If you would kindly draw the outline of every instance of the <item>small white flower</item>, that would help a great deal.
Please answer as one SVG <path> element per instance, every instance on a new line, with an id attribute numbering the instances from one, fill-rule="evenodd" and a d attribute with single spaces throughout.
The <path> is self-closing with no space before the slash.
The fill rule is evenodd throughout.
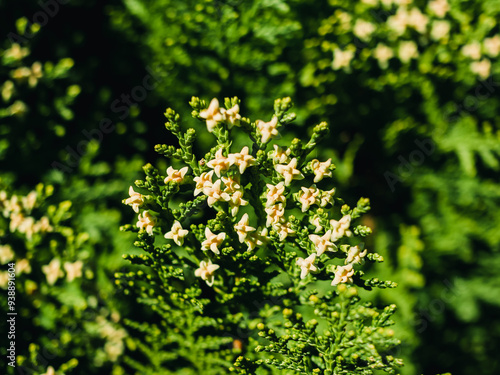
<path id="1" fill-rule="evenodd" d="M 249 217 L 247 213 L 245 213 L 242 217 L 242 219 L 234 227 L 238 235 L 238 236 L 240 243 L 243 243 L 247 237 L 248 234 L 256 230 L 254 227 L 249 226 Z"/>
<path id="2" fill-rule="evenodd" d="M 318 269 L 314 264 L 316 257 L 316 253 L 312 253 L 309 257 L 305 258 L 306 259 L 300 257 L 296 260 L 296 264 L 300 266 L 301 268 L 301 276 L 300 274 L 301 279 L 304 279 L 309 273 L 310 272 L 314 272 L 318 270 Z"/>
<path id="3" fill-rule="evenodd" d="M 343 51 L 339 49 L 335 49 L 334 52 L 334 56 L 332 64 L 332 68 L 335 70 L 338 70 L 342 68 L 346 68 L 349 67 L 350 63 L 354 56 L 354 51 L 350 50 Z"/>
<path id="4" fill-rule="evenodd" d="M 134 191 L 133 187 L 131 185 L 129 188 L 129 193 L 130 197 L 124 200 L 124 204 L 129 205 L 131 206 L 136 213 L 139 213 L 139 208 L 144 202 L 144 196 L 139 193 Z"/>
<path id="5" fill-rule="evenodd" d="M 421 13 L 421 12 L 418 8 L 414 7 L 415 8 L 412 8 L 408 14 L 408 24 L 410 25 L 421 34 L 425 33 L 426 29 L 426 27 L 429 21 L 427 16 Z"/>
<path id="6" fill-rule="evenodd" d="M 241 116 L 239 113 L 239 105 L 237 104 L 231 108 L 227 110 L 226 110 L 222 108 L 221 111 L 226 122 L 228 126 L 228 129 L 230 129 L 234 126 L 239 126 L 240 124 Z"/>
<path id="7" fill-rule="evenodd" d="M 16 261 L 15 268 L 16 275 L 17 274 L 27 273 L 27 274 L 31 273 L 31 266 L 28 260 L 29 259 L 23 259 Z"/>
<path id="8" fill-rule="evenodd" d="M 217 99 L 213 98 L 208 108 L 204 110 L 200 111 L 200 117 L 206 119 L 207 130 L 212 133 L 214 129 L 218 122 L 224 121 L 224 116 L 221 112 L 219 107 L 219 103 Z"/>
<path id="9" fill-rule="evenodd" d="M 472 62 L 470 67 L 472 72 L 478 75 L 482 78 L 485 79 L 489 77 L 491 70 L 491 64 L 490 60 L 486 59 L 484 59 L 480 61 L 476 61 Z"/>
<path id="10" fill-rule="evenodd" d="M 220 252 L 218 248 L 222 243 L 227 235 L 223 232 L 222 232 L 216 235 L 217 234 L 212 233 L 210 229 L 206 226 L 205 231 L 206 240 L 202 242 L 202 250 L 205 251 L 210 250 L 214 252 L 216 254 L 220 254 Z"/>
<path id="11" fill-rule="evenodd" d="M 278 224 L 282 221 L 283 221 L 284 212 L 284 208 L 283 204 L 279 203 L 277 204 L 267 208 L 265 208 L 265 212 L 267 213 L 267 217 L 266 226 L 267 227 Z"/>
<path id="12" fill-rule="evenodd" d="M 481 46 L 479 42 L 475 41 L 473 42 L 463 46 L 461 50 L 462 55 L 466 57 L 468 57 L 474 60 L 479 60 L 481 57 Z"/>
<path id="13" fill-rule="evenodd" d="M 173 224 L 171 229 L 172 230 L 168 232 L 163 236 L 167 239 L 172 239 L 178 246 L 182 246 L 184 241 L 184 237 L 190 232 L 187 230 L 183 229 L 179 221 L 175 220 Z"/>
<path id="14" fill-rule="evenodd" d="M 450 24 L 448 21 L 442 20 L 437 20 L 432 23 L 431 35 L 430 33 L 432 39 L 437 41 L 443 39 L 448 39 L 448 38 L 450 31 Z"/>
<path id="15" fill-rule="evenodd" d="M 394 53 L 392 49 L 389 47 L 381 43 L 379 43 L 373 52 L 373 56 L 378 60 L 379 65 L 381 69 L 386 69 L 388 66 L 388 61 L 392 58 L 394 57 Z"/>
<path id="16" fill-rule="evenodd" d="M 369 40 L 371 35 L 372 35 L 375 30 L 375 26 L 371 23 L 367 21 L 360 19 L 358 19 L 355 24 L 353 29 L 353 33 L 360 39 L 365 41 Z"/>
<path id="17" fill-rule="evenodd" d="M 328 205 L 329 204 L 334 204 L 333 199 L 333 197 L 335 193 L 335 188 L 330 189 L 332 190 L 326 191 L 322 191 L 321 196 L 318 203 L 319 203 L 320 207 L 324 207 Z"/>
<path id="18" fill-rule="evenodd" d="M 0 248 L 0 264 L 5 264 L 14 259 L 15 255 L 12 249 L 9 245 L 1 245 Z"/>
<path id="19" fill-rule="evenodd" d="M 42 266 L 42 271 L 46 276 L 47 282 L 49 285 L 53 285 L 57 280 L 58 278 L 63 277 L 63 273 L 61 269 L 61 263 L 59 259 L 55 258 L 47 265 Z"/>
<path id="20" fill-rule="evenodd" d="M 243 147 L 240 153 L 229 154 L 228 157 L 230 164 L 238 166 L 240 174 L 243 174 L 246 168 L 250 166 L 256 165 L 256 159 L 251 155 L 249 155 L 249 149 L 247 146 Z"/>
<path id="21" fill-rule="evenodd" d="M 226 171 L 230 166 L 231 165 L 230 160 L 226 157 L 222 155 L 222 148 L 219 148 L 215 154 L 215 158 L 211 160 L 207 163 L 208 167 L 214 169 L 216 175 L 220 178 L 221 174 L 222 171 Z"/>
<path id="22" fill-rule="evenodd" d="M 194 177 L 194 181 L 196 182 L 196 186 L 194 191 L 194 195 L 196 196 L 202 192 L 203 192 L 205 188 L 209 188 L 212 187 L 212 177 L 214 172 L 213 170 L 208 172 L 203 172 L 200 176 Z"/>
<path id="23" fill-rule="evenodd" d="M 363 259 L 367 253 L 367 250 L 362 251 L 364 247 L 363 243 L 359 244 L 361 245 L 350 247 L 350 248 L 348 252 L 346 260 L 345 259 L 345 264 L 362 264 L 364 263 L 364 259 Z"/>
<path id="24" fill-rule="evenodd" d="M 349 215 L 345 215 L 338 221 L 334 220 L 330 220 L 331 231 L 332 231 L 331 237 L 331 241 L 334 242 L 343 237 L 344 236 L 349 236 L 352 234 L 349 230 L 349 228 L 351 220 L 351 216 Z"/>
<path id="25" fill-rule="evenodd" d="M 334 252 L 337 251 L 337 246 L 333 243 L 330 241 L 331 235 L 331 230 L 329 230 L 322 236 L 321 236 L 314 234 L 309 235 L 309 238 L 314 245 L 316 250 L 317 256 L 320 256 L 326 251 Z"/>
<path id="26" fill-rule="evenodd" d="M 195 276 L 197 277 L 201 277 L 203 281 L 204 280 L 206 281 L 207 285 L 212 286 L 214 281 L 214 271 L 215 271 L 220 268 L 220 266 L 216 264 L 212 264 L 211 260 L 208 260 L 208 262 L 202 261 L 200 262 L 200 266 L 199 268 L 195 270 Z"/>
<path id="27" fill-rule="evenodd" d="M 434 14 L 438 17 L 443 18 L 449 10 L 450 9 L 449 5 L 446 0 L 436 0 L 429 2 L 428 6 Z"/>
<path id="28" fill-rule="evenodd" d="M 53 367 L 51 366 L 50 365 L 47 369 L 47 371 L 43 374 L 41 375 L 56 375 L 56 373 Z"/>
<path id="29" fill-rule="evenodd" d="M 164 180 L 164 183 L 167 184 L 171 181 L 175 183 L 180 184 L 184 181 L 184 177 L 188 171 L 188 167 L 184 167 L 179 170 L 177 170 L 170 166 L 167 170 L 167 176 Z"/>
<path id="30" fill-rule="evenodd" d="M 414 41 L 403 41 L 405 42 L 401 42 L 399 46 L 398 55 L 400 59 L 403 63 L 407 63 L 412 59 L 416 59 L 419 55 L 418 51 L 417 46 Z"/>
<path id="31" fill-rule="evenodd" d="M 317 215 L 313 215 L 315 216 L 309 217 L 309 222 L 313 225 L 315 226 L 315 233 L 318 233 L 323 230 L 323 226 L 320 223 L 320 217 Z"/>
<path id="32" fill-rule="evenodd" d="M 256 126 L 258 130 L 262 137 L 261 140 L 262 143 L 267 143 L 273 136 L 277 136 L 278 134 L 277 126 L 278 124 L 278 118 L 274 115 L 272 119 L 270 122 L 265 122 L 261 120 L 257 120 L 256 122 Z"/>
<path id="33" fill-rule="evenodd" d="M 233 193 L 228 202 L 231 209 L 231 214 L 232 216 L 236 216 L 238 212 L 240 206 L 244 206 L 248 205 L 248 201 L 247 201 L 242 198 L 244 193 L 240 190 L 239 190 L 234 193 Z"/>
<path id="34" fill-rule="evenodd" d="M 272 206 L 277 203 L 285 203 L 286 199 L 284 195 L 284 193 L 285 187 L 283 182 L 281 182 L 276 185 L 268 184 L 266 184 L 268 191 L 266 197 L 266 208 L 268 208 Z"/>
<path id="35" fill-rule="evenodd" d="M 64 268 L 66 272 L 67 276 L 67 281 L 70 282 L 74 280 L 75 278 L 82 277 L 82 272 L 83 262 L 79 260 L 73 263 L 67 262 L 64 263 Z"/>
<path id="36" fill-rule="evenodd" d="M 387 26 L 396 33 L 396 34 L 401 35 L 405 32 L 408 25 L 408 14 L 405 7 L 399 7 L 398 10 L 395 15 L 391 16 L 387 19 Z"/>
<path id="37" fill-rule="evenodd" d="M 294 235 L 295 231 L 291 228 L 290 222 L 283 223 L 279 222 L 278 223 L 273 225 L 273 229 L 278 233 L 279 239 L 280 241 L 284 241 L 288 235 Z"/>
<path id="38" fill-rule="evenodd" d="M 275 144 L 273 146 L 274 150 L 269 153 L 269 154 L 272 159 L 274 164 L 284 164 L 289 163 L 290 159 L 289 155 L 290 155 L 291 150 L 289 148 L 285 151 L 279 146 Z"/>
<path id="39" fill-rule="evenodd" d="M 496 35 L 490 38 L 486 38 L 484 41 L 484 45 L 486 52 L 489 56 L 494 57 L 498 56 L 500 53 L 500 35 Z"/>
<path id="40" fill-rule="evenodd" d="M 240 190 L 241 188 L 239 177 L 239 175 L 237 175 L 233 176 L 221 177 L 222 180 L 225 186 L 224 192 L 229 194 L 233 194 Z"/>
<path id="41" fill-rule="evenodd" d="M 335 276 L 333 280 L 332 281 L 331 285 L 334 286 L 340 283 L 352 283 L 353 281 L 352 277 L 354 274 L 354 272 L 352 264 L 347 264 L 349 265 L 341 266 L 337 266 L 335 270 Z"/>
<path id="42" fill-rule="evenodd" d="M 293 158 L 288 165 L 279 164 L 274 166 L 275 170 L 284 177 L 284 182 L 285 186 L 288 186 L 293 179 L 303 179 L 304 175 L 296 168 L 297 166 L 297 162 L 298 162 L 296 158 Z"/>
<path id="43" fill-rule="evenodd" d="M 312 204 L 315 204 L 319 194 L 319 191 L 314 184 L 310 188 L 302 187 L 301 186 L 301 190 L 304 192 L 299 196 L 299 201 L 302 205 L 301 210 L 303 211 L 301 212 L 306 212 Z"/>
<path id="44" fill-rule="evenodd" d="M 150 236 L 153 235 L 153 229 L 157 221 L 155 217 L 149 213 L 149 211 L 142 212 L 144 213 L 138 215 L 138 219 L 139 219 L 136 225 L 137 227 L 141 229 L 145 229 L 146 231 Z"/>
<path id="45" fill-rule="evenodd" d="M 212 207 L 214 203 L 215 203 L 220 200 L 227 201 L 228 201 L 232 198 L 229 195 L 221 190 L 221 180 L 217 180 L 213 185 L 209 187 L 205 187 L 203 191 L 205 195 L 209 196 L 208 197 L 207 202 L 210 207 Z"/>
<path id="46" fill-rule="evenodd" d="M 331 158 L 328 159 L 328 160 L 322 163 L 317 160 L 318 159 L 314 159 L 311 161 L 311 165 L 314 175 L 315 173 L 315 177 L 313 182 L 316 183 L 320 182 L 324 177 L 331 177 L 333 172 L 329 169 L 331 165 Z"/>
<path id="47" fill-rule="evenodd" d="M 260 246 L 264 244 L 268 239 L 268 232 L 267 227 L 261 230 L 260 226 L 257 231 L 260 233 L 250 233 L 246 238 L 244 241 L 248 248 L 246 249 L 249 251 L 253 250 L 256 246 Z"/>

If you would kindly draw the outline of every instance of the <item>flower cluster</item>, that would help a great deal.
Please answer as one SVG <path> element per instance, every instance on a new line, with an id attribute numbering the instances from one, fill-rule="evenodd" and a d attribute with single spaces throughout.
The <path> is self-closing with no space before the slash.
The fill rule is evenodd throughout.
<path id="1" fill-rule="evenodd" d="M 187 308 L 181 301 L 191 301 L 197 306 L 205 306 L 209 301 L 199 298 L 196 289 L 203 290 L 197 282 L 194 287 L 186 282 L 191 278 L 200 280 L 213 291 L 215 300 L 230 309 L 248 305 L 247 295 L 263 296 L 273 288 L 277 276 L 290 281 L 290 288 L 283 292 L 298 305 L 298 295 L 326 280 L 333 286 L 340 284 L 370 289 L 375 286 L 394 287 L 394 283 L 371 279 L 365 280 L 359 267 L 367 259 L 380 261 L 381 257 L 374 253 L 369 254 L 360 238 L 370 234 L 370 228 L 355 223 L 357 219 L 370 208 L 368 200 L 361 198 L 353 209 L 338 198 L 330 179 L 335 168 L 331 159 L 309 158 L 309 154 L 329 130 L 325 122 L 315 126 L 309 141 L 292 140 L 291 144 L 269 144 L 278 130 L 296 117 L 289 111 L 292 105 L 289 98 L 276 100 L 272 120 L 268 123 L 239 116 L 236 121 L 233 115 L 239 112 L 239 99 L 225 99 L 225 108 L 221 108 L 216 98 L 208 104 L 197 98 L 191 98 L 192 114 L 215 136 L 215 143 L 202 158 L 193 152 L 195 130 L 180 131 L 180 116 L 170 109 L 166 111 L 167 127 L 179 140 L 180 148 L 158 144 L 155 149 L 175 163 L 167 168 L 165 176 L 149 164 L 144 167 L 147 179 L 134 182 L 139 192 L 130 187 L 129 198 L 123 201 L 140 214 L 136 226 L 123 226 L 124 230 L 138 231 L 136 244 L 150 256 L 127 256 L 131 261 L 148 265 L 158 272 L 158 283 L 171 292 L 172 303 Z M 238 126 L 239 138 L 231 139 L 234 124 Z M 156 246 L 156 233 L 163 233 L 161 247 Z"/>

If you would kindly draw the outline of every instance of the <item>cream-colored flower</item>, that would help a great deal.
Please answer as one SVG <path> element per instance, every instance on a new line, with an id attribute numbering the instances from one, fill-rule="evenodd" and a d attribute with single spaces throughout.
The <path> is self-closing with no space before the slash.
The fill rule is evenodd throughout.
<path id="1" fill-rule="evenodd" d="M 331 177 L 332 175 L 332 171 L 330 170 L 331 162 L 331 158 L 330 158 L 326 161 L 321 163 L 318 159 L 314 159 L 311 161 L 311 165 L 314 175 L 315 173 L 314 183 L 318 183 L 320 181 L 325 177 Z"/>
<path id="2" fill-rule="evenodd" d="M 203 193 L 208 196 L 207 202 L 210 207 L 212 207 L 214 203 L 215 203 L 220 200 L 227 201 L 228 201 L 232 198 L 229 195 L 221 190 L 221 184 L 222 182 L 219 178 L 213 185 L 209 187 L 205 187 Z"/>
<path id="3" fill-rule="evenodd" d="M 463 55 L 470 58 L 474 60 L 479 60 L 481 57 L 481 46 L 479 42 L 477 40 L 473 42 L 463 46 L 461 50 L 462 55 Z"/>
<path id="4" fill-rule="evenodd" d="M 309 238 L 314 245 L 318 257 L 320 256 L 326 251 L 334 252 L 337 251 L 337 246 L 333 243 L 330 241 L 331 235 L 331 230 L 329 230 L 322 236 L 321 236 L 314 234 L 309 235 Z"/>
<path id="5" fill-rule="evenodd" d="M 288 165 L 278 164 L 274 166 L 275 170 L 284 177 L 284 182 L 285 186 L 288 186 L 293 179 L 299 179 L 299 180 L 304 178 L 304 175 L 296 168 L 297 166 L 297 162 L 298 162 L 296 158 L 293 158 Z"/>
<path id="6" fill-rule="evenodd" d="M 243 243 L 247 237 L 248 234 L 256 230 L 254 227 L 249 226 L 249 217 L 247 213 L 245 213 L 242 217 L 240 221 L 234 227 L 238 235 L 238 236 L 240 243 Z"/>
<path id="7" fill-rule="evenodd" d="M 319 215 L 309 216 L 309 222 L 313 225 L 315 226 L 315 233 L 318 233 L 322 231 L 323 230 L 323 226 L 320 224 L 320 220 L 321 220 Z"/>
<path id="8" fill-rule="evenodd" d="M 362 264 L 364 263 L 364 259 L 363 259 L 367 253 L 367 252 L 366 248 L 363 252 L 364 244 L 364 243 L 359 244 L 361 245 L 354 246 L 349 249 L 346 260 L 345 259 L 345 264 Z"/>
<path id="9" fill-rule="evenodd" d="M 207 166 L 213 169 L 214 169 L 216 175 L 220 178 L 222 170 L 223 171 L 227 171 L 229 168 L 231 164 L 229 158 L 226 157 L 222 155 L 222 148 L 219 148 L 216 153 L 214 159 L 210 160 L 207 164 Z"/>
<path id="10" fill-rule="evenodd" d="M 139 208 L 144 202 L 144 196 L 141 194 L 137 192 L 136 193 L 131 185 L 129 188 L 129 193 L 130 197 L 124 200 L 124 204 L 129 205 L 131 206 L 136 213 L 139 213 Z"/>
<path id="11" fill-rule="evenodd" d="M 53 367 L 51 366 L 50 365 L 47 369 L 46 373 L 42 374 L 43 375 L 56 375 L 56 373 Z"/>
<path id="12" fill-rule="evenodd" d="M 354 56 L 354 51 L 350 50 L 346 50 L 344 51 L 338 48 L 334 50 L 334 57 L 332 63 L 332 67 L 335 71 L 340 69 L 349 67 L 350 63 Z"/>
<path id="13" fill-rule="evenodd" d="M 349 265 L 341 266 L 337 266 L 335 270 L 335 276 L 333 280 L 332 281 L 331 285 L 334 286 L 340 283 L 352 283 L 353 281 L 352 277 L 354 274 L 354 272 L 352 264 L 347 264 Z"/>
<path id="14" fill-rule="evenodd" d="M 240 153 L 229 154 L 228 157 L 230 164 L 238 166 L 240 174 L 243 174 L 246 169 L 246 168 L 257 164 L 256 159 L 251 155 L 249 155 L 249 149 L 246 145 L 245 147 L 243 147 Z"/>
<path id="15" fill-rule="evenodd" d="M 214 129 L 218 122 L 224 121 L 224 116 L 221 112 L 219 107 L 219 103 L 217 99 L 213 98 L 208 108 L 204 110 L 200 111 L 200 117 L 205 119 L 206 121 L 207 128 L 209 132 L 213 132 Z"/>
<path id="16" fill-rule="evenodd" d="M 268 184 L 266 184 L 268 191 L 266 195 L 266 208 L 268 208 L 278 203 L 285 203 L 286 199 L 284 195 L 285 187 L 283 182 L 281 182 L 276 185 Z"/>
<path id="17" fill-rule="evenodd" d="M 370 39 L 370 37 L 376 29 L 374 25 L 370 22 L 360 19 L 358 19 L 355 24 L 353 29 L 353 33 L 359 38 L 362 40 L 366 41 Z"/>
<path id="18" fill-rule="evenodd" d="M 316 252 L 305 258 L 305 259 L 300 257 L 296 260 L 296 264 L 301 267 L 301 276 L 300 274 L 301 279 L 305 279 L 305 278 L 310 272 L 314 272 L 318 270 L 318 269 L 314 264 L 316 257 Z"/>
<path id="19" fill-rule="evenodd" d="M 274 150 L 269 153 L 269 155 L 272 159 L 274 164 L 284 164 L 289 163 L 290 159 L 290 154 L 291 150 L 287 148 L 285 152 L 280 146 L 279 146 L 275 144 L 273 146 Z"/>
<path id="20" fill-rule="evenodd" d="M 33 235 L 36 231 L 35 221 L 33 217 L 25 217 L 18 226 L 17 229 L 20 233 L 24 233 L 29 241 L 31 241 Z"/>
<path id="21" fill-rule="evenodd" d="M 34 87 L 37 83 L 39 79 L 43 76 L 42 69 L 42 64 L 39 62 L 34 62 L 32 65 L 30 74 L 28 80 L 30 87 Z"/>
<path id="22" fill-rule="evenodd" d="M 237 104 L 231 108 L 227 110 L 226 110 L 222 108 L 221 111 L 226 122 L 228 126 L 228 129 L 230 129 L 234 126 L 239 126 L 240 124 L 241 116 L 239 113 L 239 109 L 240 109 L 238 104 Z"/>
<path id="23" fill-rule="evenodd" d="M 349 215 L 345 215 L 338 221 L 334 220 L 330 220 L 331 231 L 332 231 L 331 237 L 331 241 L 334 242 L 341 238 L 345 236 L 349 236 L 352 234 L 349 230 L 349 228 L 351 220 L 351 216 Z"/>
<path id="24" fill-rule="evenodd" d="M 22 205 L 26 211 L 31 212 L 35 205 L 36 204 L 37 194 L 35 191 L 31 191 L 27 196 L 21 198 L 22 204 Z"/>
<path id="25" fill-rule="evenodd" d="M 14 89 L 15 87 L 12 81 L 8 80 L 4 82 L 4 83 L 1 87 L 1 94 L 2 98 L 5 102 L 9 101 L 12 96 L 14 93 Z"/>
<path id="26" fill-rule="evenodd" d="M 302 212 L 306 212 L 310 207 L 313 204 L 315 204 L 317 199 L 319 195 L 319 191 L 314 184 L 310 188 L 302 187 L 301 186 L 302 193 L 299 198 L 299 202 L 303 205 L 302 206 L 301 208 Z"/>
<path id="27" fill-rule="evenodd" d="M 5 264 L 9 262 L 14 259 L 15 255 L 12 249 L 9 245 L 0 245 L 0 262 L 1 264 Z"/>
<path id="28" fill-rule="evenodd" d="M 398 55 L 400 59 L 403 63 L 407 63 L 412 59 L 416 59 L 419 55 L 418 51 L 417 46 L 414 41 L 403 41 L 405 42 L 401 42 L 399 46 Z"/>
<path id="29" fill-rule="evenodd" d="M 268 232 L 267 228 L 265 228 L 261 229 L 260 226 L 257 230 L 258 233 L 249 233 L 245 239 L 244 241 L 247 246 L 247 250 L 249 251 L 253 250 L 256 246 L 262 246 L 268 239 Z"/>
<path id="30" fill-rule="evenodd" d="M 448 3 L 447 0 L 434 0 L 430 2 L 429 2 L 428 6 L 434 14 L 438 17 L 443 18 L 449 10 L 450 8 Z"/>
<path id="31" fill-rule="evenodd" d="M 282 203 L 278 203 L 278 204 L 272 206 L 264 209 L 267 215 L 266 227 L 270 227 L 269 226 L 278 224 L 283 221 L 284 211 L 284 207 Z"/>
<path id="32" fill-rule="evenodd" d="M 207 226 L 205 229 L 205 234 L 206 238 L 207 239 L 202 242 L 202 250 L 205 251 L 210 250 L 216 254 L 220 254 L 220 252 L 218 248 L 222 243 L 227 235 L 223 232 L 222 232 L 216 235 L 217 234 L 212 233 L 210 229 Z"/>
<path id="33" fill-rule="evenodd" d="M 295 231 L 291 228 L 291 226 L 290 222 L 280 223 L 281 222 L 278 223 L 273 225 L 273 229 L 277 232 L 280 241 L 284 241 L 288 235 L 294 235 Z"/>
<path id="34" fill-rule="evenodd" d="M 268 122 L 265 122 L 261 120 L 257 120 L 256 122 L 256 126 L 258 130 L 262 137 L 261 136 L 261 141 L 262 143 L 266 143 L 273 137 L 278 135 L 277 124 L 278 126 L 278 118 L 275 116 L 273 116 L 272 120 Z"/>
<path id="35" fill-rule="evenodd" d="M 207 285 L 212 286 L 214 281 L 214 271 L 215 271 L 220 268 L 220 266 L 216 264 L 212 264 L 211 260 L 208 260 L 208 262 L 202 261 L 200 262 L 200 266 L 199 268 L 195 270 L 195 276 L 200 278 L 201 276 L 202 280 L 206 281 Z"/>
<path id="36" fill-rule="evenodd" d="M 491 57 L 495 57 L 499 55 L 500 53 L 500 35 L 496 35 L 490 38 L 486 38 L 484 41 L 484 47 L 486 51 L 487 54 Z"/>
<path id="37" fill-rule="evenodd" d="M 5 50 L 4 54 L 5 58 L 11 58 L 16 60 L 20 60 L 29 54 L 29 50 L 27 48 L 23 47 L 16 43 L 14 43 L 9 49 Z"/>
<path id="38" fill-rule="evenodd" d="M 248 205 L 248 201 L 247 201 L 242 198 L 243 196 L 243 191 L 239 190 L 234 193 L 231 196 L 228 202 L 231 209 L 231 214 L 232 216 L 236 216 L 239 210 L 239 207 Z"/>
<path id="39" fill-rule="evenodd" d="M 408 19 L 408 24 L 412 26 L 417 31 L 422 34 L 426 32 L 426 28 L 429 21 L 428 17 L 426 15 L 422 14 L 420 10 L 418 8 L 414 7 L 409 11 L 407 21 Z"/>
<path id="40" fill-rule="evenodd" d="M 447 40 L 449 36 L 450 30 L 450 24 L 448 21 L 442 20 L 435 20 L 432 24 L 432 28 L 430 34 L 432 39 L 436 41 L 443 40 L 441 39 Z"/>
<path id="41" fill-rule="evenodd" d="M 390 59 L 394 57 L 394 53 L 392 49 L 385 45 L 381 43 L 380 42 L 374 50 L 373 54 L 375 58 L 378 62 L 381 69 L 386 69 L 388 66 L 388 62 Z"/>
<path id="42" fill-rule="evenodd" d="M 239 175 L 237 175 L 233 176 L 221 177 L 222 180 L 225 186 L 224 192 L 229 194 L 233 194 L 240 190 L 241 188 Z"/>
<path id="43" fill-rule="evenodd" d="M 408 18 L 409 16 L 407 11 L 405 7 L 399 7 L 395 15 L 388 17 L 387 22 L 387 26 L 398 35 L 402 35 L 405 32 L 409 22 Z"/>
<path id="44" fill-rule="evenodd" d="M 15 267 L 15 271 L 17 275 L 24 273 L 28 274 L 31 273 L 31 266 L 28 260 L 29 259 L 22 259 L 17 261 L 16 262 Z"/>
<path id="45" fill-rule="evenodd" d="M 9 273 L 6 271 L 0 271 L 0 287 L 3 289 L 7 289 L 8 285 L 9 277 Z"/>
<path id="46" fill-rule="evenodd" d="M 196 184 L 194 192 L 194 196 L 196 196 L 202 192 L 205 188 L 209 188 L 212 187 L 212 177 L 214 172 L 213 170 L 208 172 L 202 172 L 200 176 L 194 177 L 194 180 Z"/>
<path id="47" fill-rule="evenodd" d="M 79 260 L 73 263 L 67 262 L 64 263 L 64 268 L 66 272 L 67 277 L 67 281 L 70 282 L 74 280 L 76 278 L 82 277 L 82 272 L 83 262 Z"/>
<path id="48" fill-rule="evenodd" d="M 164 183 L 167 184 L 172 181 L 173 182 L 177 184 L 181 184 L 184 180 L 185 175 L 188 171 L 188 166 L 184 167 L 179 170 L 177 170 L 170 166 L 167 170 L 167 176 L 164 180 Z"/>
<path id="49" fill-rule="evenodd" d="M 49 285 L 53 285 L 57 280 L 59 278 L 63 277 L 63 273 L 61 269 L 61 263 L 59 259 L 55 258 L 47 265 L 42 266 L 42 271 L 46 276 L 47 281 Z"/>
<path id="50" fill-rule="evenodd" d="M 489 59 L 483 59 L 480 61 L 476 61 L 472 62 L 470 67 L 472 72 L 478 75 L 482 78 L 485 79 L 489 77 L 491 70 L 491 63 Z"/>
<path id="51" fill-rule="evenodd" d="M 330 189 L 332 190 L 327 191 L 323 191 L 322 190 L 321 195 L 319 198 L 319 202 L 316 202 L 321 206 L 319 207 L 324 207 L 328 205 L 329 204 L 334 204 L 333 197 L 335 193 L 335 188 Z"/>
<path id="52" fill-rule="evenodd" d="M 42 216 L 38 222 L 37 222 L 33 225 L 33 229 L 35 233 L 42 232 L 40 233 L 51 232 L 53 231 L 53 227 L 50 224 L 49 220 L 47 216 Z"/>
<path id="53" fill-rule="evenodd" d="M 138 215 L 138 221 L 136 224 L 137 227 L 141 229 L 145 229 L 146 231 L 150 236 L 153 235 L 153 229 L 157 222 L 157 219 L 147 211 L 142 212 L 144 213 Z"/>
<path id="54" fill-rule="evenodd" d="M 175 220 L 173 224 L 171 229 L 172 230 L 168 232 L 163 236 L 167 239 L 172 239 L 178 246 L 182 246 L 184 241 L 184 237 L 190 232 L 187 230 L 183 229 L 179 221 Z"/>

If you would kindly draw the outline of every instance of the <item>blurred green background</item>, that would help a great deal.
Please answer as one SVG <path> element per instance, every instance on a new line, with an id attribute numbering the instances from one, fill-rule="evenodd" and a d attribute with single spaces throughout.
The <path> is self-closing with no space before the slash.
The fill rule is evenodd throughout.
<path id="1" fill-rule="evenodd" d="M 135 344 L 123 323 L 124 317 L 147 322 L 150 312 L 114 287 L 114 273 L 130 268 L 120 255 L 133 252 L 131 236 L 117 230 L 121 224 L 134 222 L 133 212 L 121 203 L 145 162 L 160 162 L 153 145 L 174 142 L 163 126 L 165 108 L 172 107 L 189 117 L 188 102 L 192 95 L 204 98 L 236 96 L 243 100 L 242 115 L 266 119 L 276 97 L 291 96 L 299 118 L 291 128 L 299 138 L 304 128 L 326 119 L 332 128 L 329 138 L 317 152 L 319 159 L 331 157 L 338 168 L 333 176 L 340 193 L 352 205 L 360 195 L 372 199 L 372 212 L 365 222 L 375 230 L 366 247 L 383 254 L 387 261 L 373 270 L 379 277 L 397 281 L 400 287 L 372 296 L 377 303 L 397 303 L 396 332 L 403 342 L 397 354 L 406 359 L 403 374 L 440 373 L 493 375 L 500 372 L 497 349 L 500 345 L 500 258 L 500 185 L 499 180 L 500 124 L 500 1 L 412 0 L 314 1 L 310 0 L 186 1 L 163 0 L 59 1 L 0 1 L 0 238 L 1 284 L 5 288 L 7 263 L 15 259 L 18 266 L 17 289 L 17 351 L 26 373 L 44 374 L 49 365 L 71 373 L 114 374 L 130 373 L 129 361 L 148 361 L 134 352 Z M 54 258 L 61 263 L 59 277 L 52 281 L 44 271 Z M 6 298 L 1 298 L 3 310 L 7 310 Z"/>

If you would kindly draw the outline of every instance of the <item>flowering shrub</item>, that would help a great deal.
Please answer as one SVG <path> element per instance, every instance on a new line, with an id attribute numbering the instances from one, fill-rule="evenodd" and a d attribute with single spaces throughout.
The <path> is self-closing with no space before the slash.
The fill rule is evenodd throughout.
<path id="1" fill-rule="evenodd" d="M 359 217 L 370 209 L 368 199 L 362 197 L 353 209 L 337 196 L 331 182 L 335 167 L 330 160 L 320 161 L 309 156 L 329 131 L 325 122 L 315 125 L 307 142 L 295 138 L 289 143 L 277 141 L 287 124 L 295 119 L 290 98 L 275 100 L 272 118 L 253 121 L 240 115 L 240 100 L 226 98 L 222 108 L 215 98 L 208 105 L 194 96 L 190 102 L 193 117 L 203 122 L 216 140 L 204 155 L 197 144 L 195 128 L 182 129 L 179 115 L 171 109 L 166 110 L 166 128 L 178 138 L 180 148 L 170 145 L 156 145 L 155 150 L 168 158 L 170 164 L 164 175 L 150 164 L 143 167 L 147 178 L 135 182 L 124 202 L 139 213 L 136 226 L 127 224 L 121 229 L 138 232 L 135 244 L 144 252 L 125 256 L 133 263 L 145 266 L 137 271 L 119 275 L 117 283 L 129 293 L 133 292 L 160 316 L 160 324 L 129 322 L 130 327 L 144 333 L 149 346 L 137 339 L 137 345 L 151 361 L 148 367 L 130 358 L 129 364 L 148 373 L 211 369 L 211 373 L 226 373 L 228 369 L 239 374 L 254 373 L 256 367 L 294 370 L 301 373 L 330 374 L 372 373 L 380 369 L 393 374 L 403 362 L 390 354 L 398 342 L 390 326 L 395 304 L 379 310 L 359 296 L 360 289 L 395 287 L 394 282 L 364 277 L 363 262 L 383 261 L 381 256 L 364 248 L 363 238 L 371 233 L 371 229 L 359 223 Z"/>

